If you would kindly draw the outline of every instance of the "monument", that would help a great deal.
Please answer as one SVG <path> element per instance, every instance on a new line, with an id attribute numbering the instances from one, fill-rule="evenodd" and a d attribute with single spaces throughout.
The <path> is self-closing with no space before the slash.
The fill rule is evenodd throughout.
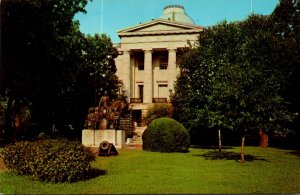
<path id="1" fill-rule="evenodd" d="M 98 147 L 101 142 L 106 141 L 115 145 L 116 148 L 123 148 L 125 143 L 125 130 L 120 130 L 120 119 L 122 114 L 128 106 L 124 100 L 110 100 L 110 98 L 106 92 L 101 98 L 99 102 L 98 106 L 89 108 L 82 133 L 82 144 L 89 147 Z"/>

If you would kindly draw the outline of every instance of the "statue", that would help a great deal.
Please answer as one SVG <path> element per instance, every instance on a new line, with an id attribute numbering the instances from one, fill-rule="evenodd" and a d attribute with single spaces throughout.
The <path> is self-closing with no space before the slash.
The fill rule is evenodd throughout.
<path id="1" fill-rule="evenodd" d="M 107 91 L 105 91 L 104 95 L 101 97 L 99 102 L 98 107 L 91 107 L 87 116 L 84 127 L 87 129 L 118 129 L 119 127 L 121 114 L 126 106 L 126 102 L 125 102 L 121 100 L 114 100 L 110 101 L 110 97 L 107 95 Z"/>
<path id="2" fill-rule="evenodd" d="M 108 95 L 107 96 L 107 91 L 105 91 L 103 96 L 101 98 L 99 102 L 99 103 L 98 107 L 102 107 L 102 106 L 107 109 L 108 107 L 108 103 L 109 105 L 110 99 Z"/>
<path id="3" fill-rule="evenodd" d="M 99 112 L 98 107 L 91 107 L 90 109 L 89 107 L 89 112 L 85 121 L 85 123 L 84 127 L 87 129 L 97 129 L 98 127 L 99 116 Z"/>

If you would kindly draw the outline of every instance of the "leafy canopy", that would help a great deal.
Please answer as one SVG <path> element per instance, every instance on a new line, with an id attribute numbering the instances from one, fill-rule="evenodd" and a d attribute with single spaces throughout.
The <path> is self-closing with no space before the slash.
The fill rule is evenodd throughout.
<path id="1" fill-rule="evenodd" d="M 45 131 L 57 129 L 64 131 L 69 127 L 81 130 L 87 109 L 107 90 L 114 96 L 116 89 L 116 83 L 114 59 L 117 55 L 109 37 L 103 35 L 85 36 L 79 29 L 79 22 L 74 20 L 74 15 L 79 12 L 84 12 L 88 0 L 53 0 L 49 1 L 31 0 L 2 0 L 1 5 L 1 37 L 2 42 L 0 76 L 0 94 L 2 99 L 6 104 L 4 120 L 5 126 L 0 128 L 0 132 L 8 136 L 5 140 L 13 139 L 16 130 L 19 132 L 27 130 L 22 126 L 18 129 L 14 121 L 24 107 L 30 111 L 30 115 L 31 133 L 33 128 Z M 21 117 L 21 123 L 25 121 Z"/>
<path id="2" fill-rule="evenodd" d="M 287 109 L 288 102 L 282 97 L 281 92 L 289 81 L 291 64 L 288 57 L 293 54 L 289 53 L 294 45 L 287 41 L 276 33 L 274 29 L 272 19 L 269 17 L 257 15 L 252 15 L 246 20 L 241 22 L 231 23 L 223 22 L 215 26 L 210 27 L 203 32 L 200 36 L 198 46 L 192 49 L 185 54 L 180 65 L 181 72 L 176 83 L 175 90 L 175 94 L 173 98 L 174 114 L 175 118 L 193 131 L 198 131 L 204 128 L 223 128 L 228 129 L 251 128 L 258 128 L 277 129 L 286 122 L 292 120 L 293 116 Z"/>

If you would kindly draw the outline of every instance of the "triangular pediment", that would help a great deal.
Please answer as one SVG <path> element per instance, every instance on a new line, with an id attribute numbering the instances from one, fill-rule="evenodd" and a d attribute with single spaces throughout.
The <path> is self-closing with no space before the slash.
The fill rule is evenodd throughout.
<path id="1" fill-rule="evenodd" d="M 182 28 L 184 27 L 173 25 L 169 25 L 160 23 L 156 23 L 158 24 L 151 25 L 137 29 L 136 29 L 130 32 L 141 32 L 158 31 L 172 31 L 181 30 L 185 30 L 188 28 Z"/>
<path id="2" fill-rule="evenodd" d="M 195 25 L 187 24 L 174 21 L 167 20 L 161 19 L 157 19 L 149 22 L 144 23 L 131 27 L 123 29 L 119 31 L 118 30 L 118 35 L 121 36 L 139 35 L 142 34 L 155 34 L 164 33 L 162 34 L 171 33 L 185 32 L 194 31 L 199 31 L 199 32 L 203 30 L 203 27 Z"/>

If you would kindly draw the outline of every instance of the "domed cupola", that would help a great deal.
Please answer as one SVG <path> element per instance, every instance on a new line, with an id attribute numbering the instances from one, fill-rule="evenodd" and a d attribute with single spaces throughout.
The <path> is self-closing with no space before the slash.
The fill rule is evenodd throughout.
<path id="1" fill-rule="evenodd" d="M 178 22 L 191 24 L 195 25 L 194 21 L 186 14 L 183 6 L 179 5 L 169 5 L 164 8 L 163 15 L 159 18 L 164 19 Z"/>

